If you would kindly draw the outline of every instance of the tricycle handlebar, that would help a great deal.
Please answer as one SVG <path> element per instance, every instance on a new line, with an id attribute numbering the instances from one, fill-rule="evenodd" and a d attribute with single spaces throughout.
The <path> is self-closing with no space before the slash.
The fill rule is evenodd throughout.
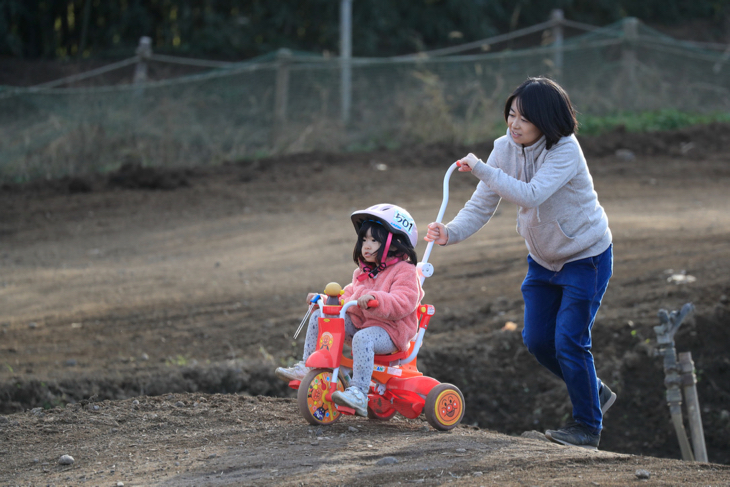
<path id="1" fill-rule="evenodd" d="M 351 300 L 353 301 L 349 301 L 343 305 L 340 311 L 339 317 L 344 318 L 346 314 L 347 308 L 348 310 L 351 306 L 355 306 L 357 305 L 357 301 L 355 300 Z M 376 299 L 368 301 L 368 307 L 371 308 L 376 308 L 379 306 L 379 302 Z"/>

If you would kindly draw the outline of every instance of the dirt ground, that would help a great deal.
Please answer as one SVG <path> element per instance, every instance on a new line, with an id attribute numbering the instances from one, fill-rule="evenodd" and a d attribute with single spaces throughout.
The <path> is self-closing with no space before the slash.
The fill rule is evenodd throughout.
<path id="1" fill-rule="evenodd" d="M 452 161 L 470 150 L 485 158 L 491 145 L 468 147 L 434 146 L 368 153 L 306 154 L 193 169 L 157 170 L 128 166 L 113 174 L 0 188 L 0 485 L 395 485 L 400 484 L 525 485 L 730 485 L 730 312 L 730 197 L 729 125 L 714 125 L 669 133 L 637 135 L 619 132 L 581 141 L 614 235 L 615 272 L 594 329 L 594 352 L 599 375 L 619 396 L 606 418 L 599 453 L 554 445 L 538 433 L 561 425 L 571 414 L 565 387 L 540 367 L 521 344 L 522 306 L 519 286 L 526 270 L 524 242 L 515 231 L 516 207 L 503 202 L 489 226 L 458 246 L 434 249 L 430 260 L 437 272 L 424 283 L 425 301 L 437 307 L 418 360 L 423 373 L 458 386 L 465 395 L 466 413 L 461 426 L 445 434 L 429 427 L 425 420 L 398 417 L 384 423 L 349 416 L 330 427 L 311 427 L 298 414 L 293 392 L 273 376 L 274 367 L 299 360 L 303 338 L 291 338 L 306 308 L 304 298 L 330 281 L 349 282 L 354 234 L 348 214 L 381 201 L 407 207 L 422 230 L 438 214 L 444 173 Z M 677 310 L 690 301 L 696 306 L 675 337 L 678 352 L 692 352 L 710 464 L 683 462 L 666 404 L 662 359 L 654 355 L 659 309 Z M 448 221 L 474 190 L 476 179 L 469 174 L 453 175 Z M 73 465 L 58 464 L 64 453 L 75 458 Z"/>

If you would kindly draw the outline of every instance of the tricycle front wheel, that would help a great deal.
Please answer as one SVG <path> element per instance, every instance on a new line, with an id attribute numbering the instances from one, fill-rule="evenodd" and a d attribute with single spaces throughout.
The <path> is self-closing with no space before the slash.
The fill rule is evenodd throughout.
<path id="1" fill-rule="evenodd" d="M 464 414 L 465 405 L 463 395 L 457 387 L 451 384 L 445 383 L 441 383 L 436 386 L 430 391 L 426 397 L 424 412 L 427 420 L 430 425 L 436 429 L 444 431 L 454 429 L 461 421 Z"/>
<path id="2" fill-rule="evenodd" d="M 330 387 L 332 375 L 332 370 L 328 369 L 313 369 L 307 373 L 301 382 L 297 394 L 297 403 L 301 414 L 310 424 L 317 425 L 329 425 L 334 423 L 340 419 L 341 414 L 336 408 L 334 403 L 325 399 Z M 344 391 L 342 381 L 338 379 L 337 386 L 337 390 Z"/>

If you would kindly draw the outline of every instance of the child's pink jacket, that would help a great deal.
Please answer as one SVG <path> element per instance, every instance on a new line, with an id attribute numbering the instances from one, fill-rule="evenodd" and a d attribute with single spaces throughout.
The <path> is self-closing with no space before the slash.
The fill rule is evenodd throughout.
<path id="1" fill-rule="evenodd" d="M 363 310 L 357 306 L 352 306 L 347 310 L 355 327 L 360 329 L 373 326 L 379 326 L 387 331 L 391 339 L 400 351 L 407 350 L 410 340 L 416 334 L 418 326 L 416 310 L 424 295 L 417 273 L 417 266 L 405 261 L 401 261 L 387 267 L 377 275 L 375 279 L 369 277 L 363 280 L 356 279 L 363 273 L 359 267 L 354 271 L 352 283 L 346 286 L 342 298 L 344 302 L 355 300 L 364 295 L 369 294 L 379 301 L 379 307 Z"/>

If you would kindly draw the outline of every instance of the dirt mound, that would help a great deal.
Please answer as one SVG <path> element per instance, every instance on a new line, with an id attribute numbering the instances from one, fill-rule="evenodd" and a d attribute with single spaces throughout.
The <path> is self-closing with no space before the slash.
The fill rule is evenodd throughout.
<path id="1" fill-rule="evenodd" d="M 7 414 L 35 407 L 48 408 L 69 403 L 80 403 L 93 396 L 97 401 L 125 399 L 142 395 L 157 396 L 173 392 L 220 393 L 235 393 L 251 395 L 284 396 L 288 391 L 285 383 L 271 381 L 271 367 L 268 363 L 236 361 L 204 365 L 194 364 L 171 368 L 163 367 L 147 371 L 143 377 L 115 376 L 100 376 L 96 374 L 76 374 L 58 379 L 41 381 L 36 379 L 25 380 L 21 378 L 10 383 L 0 384 L 0 397 L 4 398 L 0 406 L 0 414 Z M 72 367 L 76 364 L 68 363 L 66 367 Z"/>
<path id="2" fill-rule="evenodd" d="M 626 486 L 643 479 L 641 485 L 720 485 L 730 480 L 730 468 L 726 467 L 563 447 L 550 442 L 532 430 L 517 438 L 466 425 L 446 433 L 436 432 L 420 419 L 408 420 L 397 417 L 388 422 L 378 422 L 348 417 L 325 429 L 303 424 L 293 414 L 296 408 L 293 400 L 235 395 L 170 394 L 119 401 L 88 401 L 49 410 L 38 409 L 0 418 L 3 459 L 0 480 L 3 484 L 96 485 L 224 486 L 229 485 L 346 485 L 357 486 L 418 484 L 429 485 L 579 485 Z M 73 463 L 64 465 L 59 462 L 62 455 L 71 456 Z M 27 442 L 41 432 L 44 441 Z"/>
<path id="3" fill-rule="evenodd" d="M 182 187 L 186 187 L 190 185 L 188 178 L 189 172 L 178 170 L 161 170 L 149 167 L 144 167 L 138 162 L 126 162 L 116 171 L 109 174 L 107 179 L 109 187 L 114 188 L 165 190 L 169 190 Z M 69 190 L 73 192 L 72 185 L 69 185 Z"/>
<path id="4" fill-rule="evenodd" d="M 580 137 L 581 145 L 585 154 L 589 156 L 603 157 L 617 155 L 624 158 L 632 156 L 626 150 L 635 155 L 656 156 L 685 157 L 694 158 L 725 151 L 730 148 L 730 124 L 724 123 L 713 123 L 708 125 L 696 126 L 670 131 L 640 132 L 627 132 L 624 127 L 620 127 L 615 130 L 599 136 Z"/>

